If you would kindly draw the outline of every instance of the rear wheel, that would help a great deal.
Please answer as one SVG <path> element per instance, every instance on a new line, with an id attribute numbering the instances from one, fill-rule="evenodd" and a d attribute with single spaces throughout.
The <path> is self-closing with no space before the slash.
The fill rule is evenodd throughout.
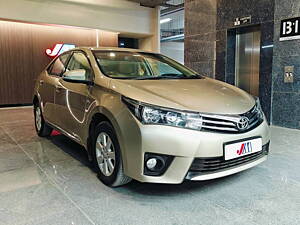
<path id="1" fill-rule="evenodd" d="M 39 105 L 40 104 L 36 104 L 35 103 L 34 108 L 35 126 L 37 134 L 42 137 L 45 137 L 50 135 L 53 129 L 46 123 L 43 117 L 41 109 Z"/>
<path id="2" fill-rule="evenodd" d="M 124 173 L 122 160 L 120 148 L 115 132 L 111 124 L 105 121 L 100 123 L 96 128 L 94 133 L 93 142 L 93 160 L 94 166 L 98 174 L 100 180 L 105 184 L 112 187 L 115 187 L 123 185 L 131 181 L 131 178 L 127 177 Z"/>

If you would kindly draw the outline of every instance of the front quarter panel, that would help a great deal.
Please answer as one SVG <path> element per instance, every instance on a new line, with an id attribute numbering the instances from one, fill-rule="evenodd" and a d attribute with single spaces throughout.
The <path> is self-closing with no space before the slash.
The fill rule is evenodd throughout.
<path id="1" fill-rule="evenodd" d="M 99 86 L 95 86 L 91 92 L 91 95 L 94 100 L 91 104 L 87 118 L 85 132 L 84 136 L 85 140 L 88 141 L 89 132 L 89 128 L 93 118 L 97 113 L 101 114 L 108 118 L 113 126 L 117 136 L 121 150 L 121 151 L 125 173 L 128 174 L 128 158 L 135 158 L 139 153 L 133 149 L 140 149 L 141 143 L 141 134 L 138 126 L 137 126 L 125 105 L 121 100 L 121 96 L 117 93 L 106 88 Z M 131 170 L 137 171 L 139 167 L 137 162 L 137 167 L 132 169 L 132 165 L 130 166 Z M 88 143 L 86 142 L 84 146 L 88 146 Z"/>

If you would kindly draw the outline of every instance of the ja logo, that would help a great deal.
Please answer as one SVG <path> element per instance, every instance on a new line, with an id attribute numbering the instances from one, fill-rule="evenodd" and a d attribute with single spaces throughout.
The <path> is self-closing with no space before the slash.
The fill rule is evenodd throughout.
<path id="1" fill-rule="evenodd" d="M 62 53 L 71 49 L 75 48 L 75 45 L 73 44 L 55 44 L 55 46 L 51 49 L 46 49 L 46 54 L 51 57 L 56 57 L 58 55 L 62 54 Z"/>

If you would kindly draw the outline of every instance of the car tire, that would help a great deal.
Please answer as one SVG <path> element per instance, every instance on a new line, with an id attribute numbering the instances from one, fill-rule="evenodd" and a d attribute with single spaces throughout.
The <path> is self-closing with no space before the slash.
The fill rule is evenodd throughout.
<path id="1" fill-rule="evenodd" d="M 43 137 L 51 136 L 49 135 L 51 134 L 53 129 L 46 123 L 43 117 L 41 109 L 39 104 L 35 104 L 34 107 L 34 114 L 35 128 L 38 135 L 38 136 Z"/>
<path id="2" fill-rule="evenodd" d="M 122 159 L 120 148 L 118 140 L 112 125 L 108 122 L 105 121 L 100 123 L 96 126 L 94 134 L 92 138 L 93 142 L 92 143 L 92 154 L 94 167 L 97 173 L 100 180 L 106 185 L 112 187 L 116 187 L 124 185 L 130 182 L 132 179 L 124 174 Z"/>

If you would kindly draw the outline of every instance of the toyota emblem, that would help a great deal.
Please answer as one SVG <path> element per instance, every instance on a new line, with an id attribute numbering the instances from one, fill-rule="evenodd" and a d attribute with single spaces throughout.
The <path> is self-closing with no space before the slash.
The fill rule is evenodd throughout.
<path id="1" fill-rule="evenodd" d="M 237 123 L 237 125 L 238 129 L 242 131 L 242 130 L 246 130 L 248 128 L 249 124 L 249 120 L 248 118 L 244 116 L 245 117 L 241 117 Z"/>

